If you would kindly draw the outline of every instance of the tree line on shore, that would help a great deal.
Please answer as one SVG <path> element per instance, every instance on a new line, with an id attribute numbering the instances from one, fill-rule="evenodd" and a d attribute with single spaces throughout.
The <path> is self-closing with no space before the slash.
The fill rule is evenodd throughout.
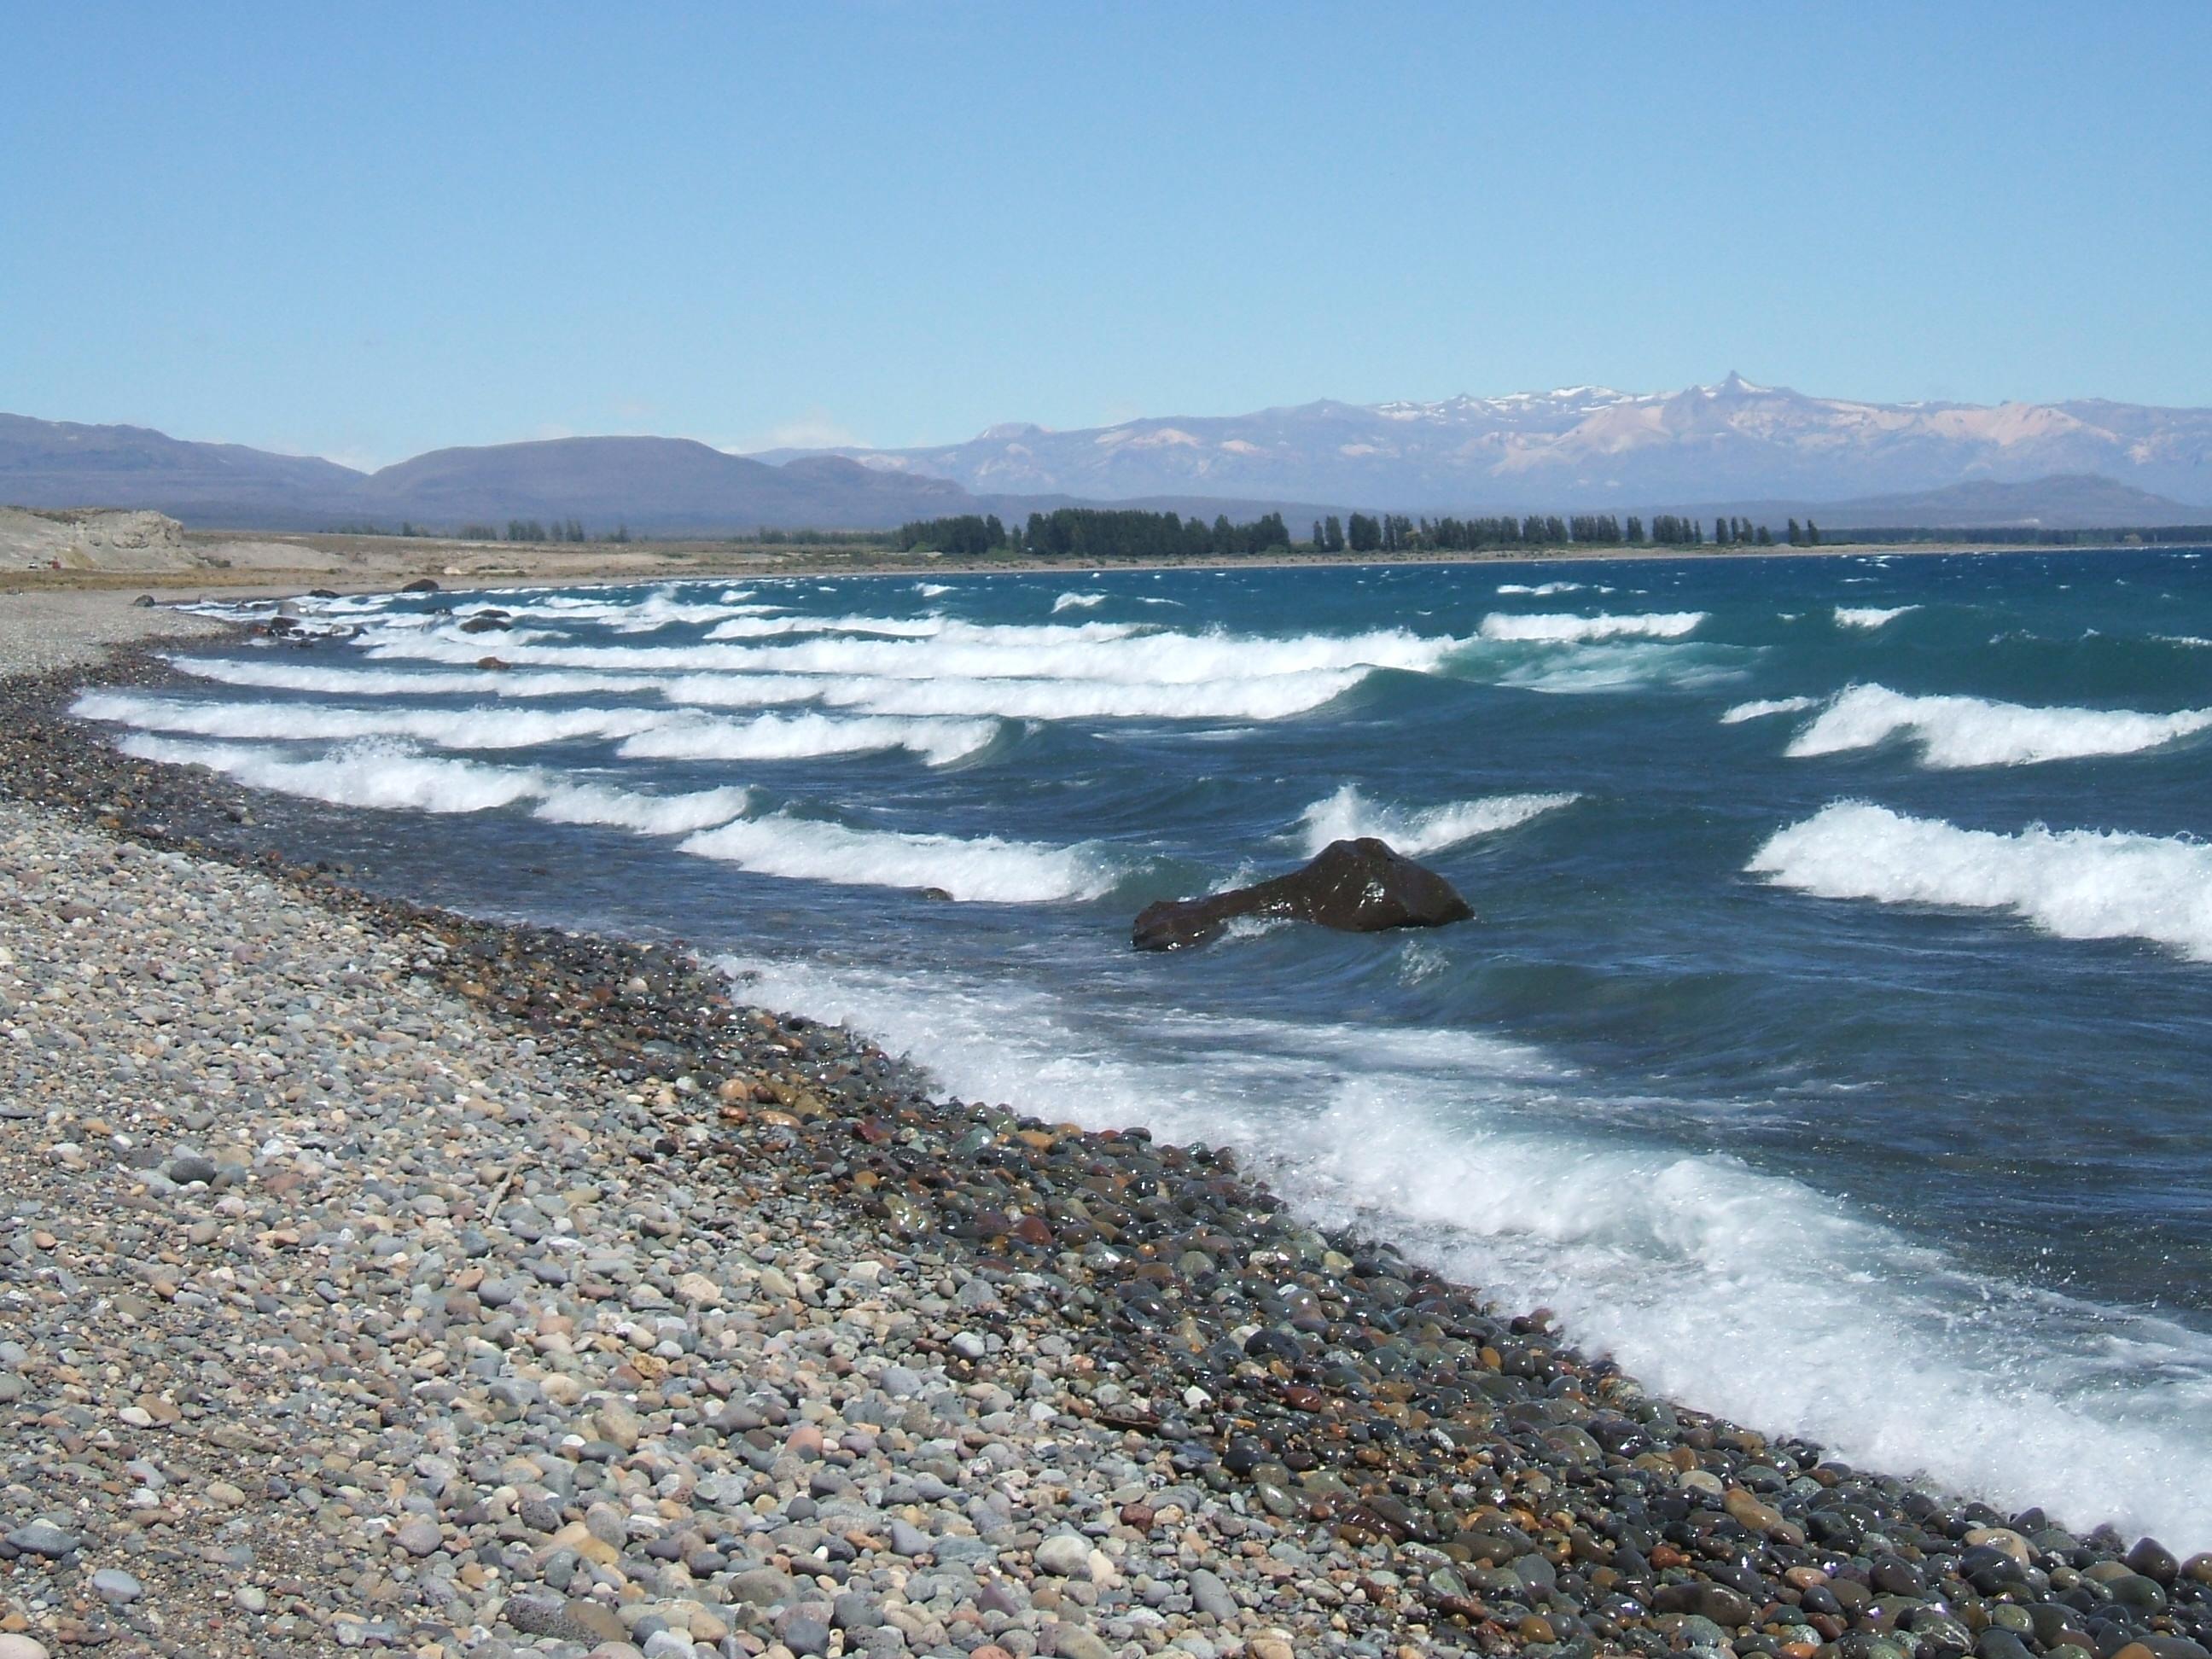
<path id="1" fill-rule="evenodd" d="M 1711 525 L 1676 514 L 1621 517 L 1610 514 L 1419 517 L 1395 514 L 1329 515 L 1312 522 L 1310 541 L 1296 543 L 1279 511 L 1240 525 L 1218 514 L 1211 522 L 1169 511 L 1064 507 L 1030 515 L 1025 523 L 1010 526 L 996 514 L 962 514 L 909 522 L 893 532 L 797 530 L 763 527 L 750 535 L 699 538 L 765 545 L 880 548 L 974 558 L 999 555 L 1080 561 L 1231 558 L 1302 548 L 1317 553 L 1399 554 L 1580 546 L 1763 547 L 1777 544 L 1771 528 L 1741 517 L 1717 517 Z M 335 526 L 334 533 L 522 544 L 628 544 L 635 538 L 625 525 L 593 534 L 577 519 L 514 518 L 503 526 L 470 522 L 448 533 L 404 521 L 396 532 L 368 522 Z M 1785 533 L 1790 546 L 1820 546 L 1822 534 L 1812 520 L 1790 518 Z M 1904 539 L 1929 532 L 1885 532 L 1882 539 Z"/>
<path id="2" fill-rule="evenodd" d="M 998 554 L 1083 560 L 1235 557 L 1297 546 L 1279 512 L 1241 526 L 1219 514 L 1211 523 L 1169 512 L 1071 507 L 1031 515 L 1024 526 L 1011 529 L 995 514 L 968 514 L 908 522 L 896 533 L 900 551 L 932 551 L 963 558 Z M 1307 549 L 1318 553 L 1384 554 L 1587 546 L 1772 546 L 1776 539 L 1768 526 L 1739 517 L 1717 517 L 1710 529 L 1686 515 L 1658 514 L 1647 524 L 1638 515 L 1595 514 L 1418 518 L 1402 514 L 1354 513 L 1314 520 Z M 1820 546 L 1818 526 L 1792 519 L 1787 524 L 1788 545 Z"/>
<path id="3" fill-rule="evenodd" d="M 929 550 L 963 558 L 1003 554 L 1078 560 L 1235 557 L 1291 548 L 1291 538 L 1280 513 L 1269 513 L 1248 524 L 1232 524 L 1225 514 L 1217 515 L 1210 525 L 1196 516 L 1187 520 L 1171 511 L 1067 507 L 1032 514 L 1020 529 L 1009 529 L 996 514 L 971 514 L 909 522 L 899 529 L 896 542 L 901 551 Z"/>

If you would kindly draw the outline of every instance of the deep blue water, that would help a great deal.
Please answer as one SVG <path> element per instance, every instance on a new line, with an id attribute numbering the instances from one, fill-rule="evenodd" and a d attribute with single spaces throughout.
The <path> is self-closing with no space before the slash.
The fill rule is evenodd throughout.
<path id="1" fill-rule="evenodd" d="M 180 691 L 85 704 L 145 753 L 211 763 L 291 799 L 294 832 L 407 887 L 482 911 L 692 939 L 775 1003 L 849 1021 L 931 1063 L 950 1087 L 1054 1115 L 1244 1143 L 1274 1160 L 1279 1185 L 1317 1212 L 1358 1215 L 1512 1299 L 1544 1303 L 1656 1387 L 1765 1427 L 1812 1432 L 1854 1458 L 2212 1547 L 2212 1091 L 2206 1086 L 2212 927 L 2212 559 L 2179 551 L 779 580 L 325 602 L 307 612 L 364 626 L 351 643 L 199 653 Z M 1128 950 L 1127 922 L 1146 901 L 1275 872 L 1349 833 L 1381 833 L 1458 883 L 1479 920 L 1436 932 L 1357 938 L 1282 926 L 1165 959 Z M 515 612 L 516 632 L 461 635 L 458 619 L 489 602 Z"/>

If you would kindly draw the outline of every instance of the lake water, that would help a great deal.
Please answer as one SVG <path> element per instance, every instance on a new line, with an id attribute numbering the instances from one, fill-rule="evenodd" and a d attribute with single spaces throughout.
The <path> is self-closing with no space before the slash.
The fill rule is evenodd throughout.
<path id="1" fill-rule="evenodd" d="M 307 602 L 307 615 L 362 630 L 313 650 L 231 644 L 185 655 L 176 690 L 89 696 L 79 708 L 141 755 L 211 765 L 270 791 L 296 847 L 368 866 L 378 884 L 490 914 L 693 940 L 771 1005 L 852 1023 L 927 1063 L 949 1089 L 1050 1116 L 1243 1145 L 1316 1215 L 1355 1218 L 1516 1304 L 1540 1304 L 1658 1389 L 1760 1427 L 1811 1434 L 1850 1460 L 2212 1547 L 2212 560 L 2175 551 L 763 580 Z M 1166 958 L 1130 951 L 1127 925 L 1145 902 L 1274 873 L 1351 834 L 1378 834 L 1457 883 L 1479 919 L 1447 930 L 1357 937 L 1277 925 Z M 513 631 L 462 634 L 459 622 L 487 603 L 513 612 Z"/>

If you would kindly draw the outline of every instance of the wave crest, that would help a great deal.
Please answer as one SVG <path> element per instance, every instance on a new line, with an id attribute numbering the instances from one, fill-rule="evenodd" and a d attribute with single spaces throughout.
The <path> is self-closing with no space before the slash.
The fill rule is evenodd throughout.
<path id="1" fill-rule="evenodd" d="M 1308 857 L 1316 854 L 1334 841 L 1372 836 L 1386 841 L 1395 850 L 1409 856 L 1437 851 L 1480 836 L 1502 832 L 1581 799 L 1573 793 L 1506 794 L 1411 810 L 1369 800 L 1354 784 L 1346 784 L 1331 795 L 1308 806 L 1301 816 L 1299 836 Z"/>
<path id="2" fill-rule="evenodd" d="M 1563 613 L 1522 615 L 1493 613 L 1484 617 L 1480 631 L 1486 641 L 1550 643 L 1581 643 L 1620 638 L 1676 639 L 1689 635 L 1708 618 L 1704 611 L 1663 613 L 1578 615 Z"/>
<path id="3" fill-rule="evenodd" d="M 1920 744 L 1924 765 L 1940 769 L 2014 765 L 2129 754 L 2158 747 L 2212 726 L 2212 710 L 2186 710 L 2169 714 L 2075 708 L 2036 708 L 1963 696 L 1909 696 L 1875 684 L 1850 687 L 1790 742 L 1785 753 L 1802 758 L 1873 748 L 1895 737 L 1909 738 Z"/>
<path id="4" fill-rule="evenodd" d="M 2112 831 L 2057 831 L 2035 824 L 2013 835 L 1960 828 L 1942 820 L 1913 818 L 1869 803 L 1846 800 L 1776 834 L 1751 858 L 1748 872 L 1768 876 L 1775 884 L 1823 897 L 2010 912 L 2056 937 L 2076 939 L 2139 939 L 2168 947 L 2194 960 L 2212 960 L 2212 846 L 2194 841 Z"/>

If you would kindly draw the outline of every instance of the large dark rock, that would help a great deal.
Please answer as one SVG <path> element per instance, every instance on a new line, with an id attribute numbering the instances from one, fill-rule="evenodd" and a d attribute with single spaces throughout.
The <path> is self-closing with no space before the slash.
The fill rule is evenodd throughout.
<path id="1" fill-rule="evenodd" d="M 1471 907 L 1443 877 L 1399 854 L 1380 840 L 1372 837 L 1334 842 L 1297 872 L 1245 888 L 1195 899 L 1164 900 L 1151 904 L 1135 919 L 1131 943 L 1139 950 L 1170 951 L 1209 942 L 1238 916 L 1294 919 L 1348 932 L 1374 932 L 1401 927 L 1439 926 L 1472 918 Z"/>
<path id="2" fill-rule="evenodd" d="M 439 583 L 434 580 L 425 577 L 412 580 L 403 586 L 399 591 L 404 593 L 428 593 L 441 591 Z"/>

